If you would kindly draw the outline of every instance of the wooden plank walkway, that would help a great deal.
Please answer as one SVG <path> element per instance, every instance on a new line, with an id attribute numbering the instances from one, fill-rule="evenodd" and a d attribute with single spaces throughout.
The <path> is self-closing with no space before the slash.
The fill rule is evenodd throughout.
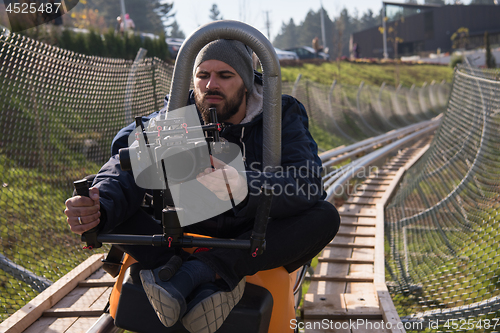
<path id="1" fill-rule="evenodd" d="M 95 254 L 89 258 L 36 297 L 26 305 L 0 324 L 0 333 L 53 333 L 57 332 L 78 333 L 85 333 L 99 318 L 103 313 L 106 306 L 115 280 L 101 268 L 103 254 Z"/>
<path id="2" fill-rule="evenodd" d="M 339 210 L 341 221 L 339 232 L 332 242 L 323 250 L 304 301 L 304 316 L 305 332 L 310 333 L 328 332 L 347 333 L 380 332 L 403 333 L 404 329 L 397 329 L 397 324 L 401 322 L 392 302 L 385 283 L 384 244 L 384 206 L 399 182 L 404 172 L 420 158 L 429 147 L 427 139 L 418 142 L 410 148 L 406 148 L 380 169 L 378 173 L 371 175 L 357 188 L 358 192 L 348 198 Z M 393 328 L 389 329 L 381 325 L 391 322 Z M 364 320 L 362 325 L 351 325 L 359 320 Z"/>

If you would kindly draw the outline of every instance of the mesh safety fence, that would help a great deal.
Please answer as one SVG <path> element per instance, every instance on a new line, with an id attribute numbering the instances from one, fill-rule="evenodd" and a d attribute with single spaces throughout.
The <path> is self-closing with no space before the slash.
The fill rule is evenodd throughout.
<path id="1" fill-rule="evenodd" d="M 170 85 L 172 68 L 157 59 L 147 58 L 136 65 L 131 61 L 85 56 L 44 44 L 17 34 L 3 32 L 0 37 L 0 101 L 2 108 L 0 119 L 2 126 L 0 139 L 0 322 L 21 307 L 38 293 L 86 259 L 93 252 L 83 249 L 78 237 L 69 230 L 63 210 L 65 200 L 72 195 L 73 181 L 97 172 L 102 164 L 109 158 L 111 140 L 121 127 L 131 122 L 133 117 L 153 112 L 163 106 L 163 99 Z"/>
<path id="2" fill-rule="evenodd" d="M 163 106 L 163 99 L 170 87 L 173 68 L 164 62 L 150 58 L 134 61 L 86 56 L 47 45 L 23 36 L 3 31 L 0 35 L 0 121 L 2 127 L 0 141 L 0 323 L 58 279 L 75 267 L 94 252 L 83 250 L 79 237 L 69 230 L 64 213 L 64 202 L 73 193 L 73 181 L 97 172 L 102 164 L 109 158 L 111 141 L 120 128 L 130 123 L 135 116 L 150 114 Z M 309 112 L 312 123 L 339 137 L 342 142 L 348 143 L 416 121 L 430 118 L 446 104 L 449 87 L 445 84 L 437 84 L 422 88 L 398 89 L 370 87 L 327 86 L 304 80 L 295 85 L 284 82 L 282 92 L 294 95 L 303 102 Z M 401 110 L 395 110 L 395 99 L 400 99 Z M 434 98 L 436 104 L 432 104 L 430 93 L 444 96 Z"/>
<path id="3" fill-rule="evenodd" d="M 329 86 L 305 79 L 294 83 L 283 83 L 283 93 L 292 94 L 302 102 L 310 114 L 310 122 L 320 127 L 336 138 L 338 144 L 348 144 L 392 130 L 422 121 L 430 119 L 443 111 L 449 98 L 450 85 L 444 82 L 438 84 L 433 83 L 419 88 L 414 87 L 408 88 L 400 87 L 396 89 L 389 87 L 384 84 L 380 87 L 366 85 L 362 83 L 358 86 L 341 85 L 334 82 Z"/>
<path id="4" fill-rule="evenodd" d="M 398 312 L 404 321 L 423 321 L 433 331 L 462 331 L 481 332 L 500 331 L 500 256 L 499 252 L 500 232 L 500 87 L 499 72 L 459 67 L 456 71 L 447 110 L 429 149 L 419 162 L 409 170 L 397 192 L 386 208 L 386 279 Z M 435 96 L 427 102 L 432 103 L 442 97 Z"/>

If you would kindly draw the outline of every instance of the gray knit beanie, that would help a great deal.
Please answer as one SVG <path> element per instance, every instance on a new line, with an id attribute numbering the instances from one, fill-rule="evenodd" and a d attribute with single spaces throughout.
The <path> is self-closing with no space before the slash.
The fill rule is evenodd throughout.
<path id="1" fill-rule="evenodd" d="M 236 40 L 220 39 L 207 44 L 204 48 L 203 47 L 197 56 L 194 65 L 193 72 L 193 76 L 195 76 L 196 70 L 201 63 L 208 60 L 219 60 L 231 66 L 239 75 L 241 77 L 249 95 L 253 89 L 254 77 L 252 62 L 252 55 L 253 51 L 247 46 L 241 42 Z"/>

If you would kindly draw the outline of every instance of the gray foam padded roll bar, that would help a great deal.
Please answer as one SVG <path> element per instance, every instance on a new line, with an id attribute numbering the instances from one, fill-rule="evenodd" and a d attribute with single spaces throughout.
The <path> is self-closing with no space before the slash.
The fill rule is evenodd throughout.
<path id="1" fill-rule="evenodd" d="M 200 27 L 185 40 L 178 53 L 170 91 L 170 96 L 167 106 L 167 111 L 178 109 L 185 106 L 188 96 L 194 62 L 197 55 L 204 46 L 212 41 L 219 39 L 232 39 L 241 41 L 252 49 L 260 59 L 263 71 L 264 100 L 263 105 L 263 167 L 269 167 L 273 168 L 280 165 L 281 161 L 281 76 L 280 65 L 274 48 L 268 39 L 256 29 L 244 23 L 237 21 L 223 20 L 210 23 Z"/>

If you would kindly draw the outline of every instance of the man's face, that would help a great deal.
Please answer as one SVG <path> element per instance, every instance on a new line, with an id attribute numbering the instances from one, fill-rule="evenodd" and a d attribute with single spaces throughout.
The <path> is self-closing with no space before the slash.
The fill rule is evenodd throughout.
<path id="1" fill-rule="evenodd" d="M 194 89 L 196 105 L 200 111 L 205 122 L 209 122 L 209 108 L 216 107 L 219 122 L 230 122 L 234 124 L 238 123 L 244 118 L 246 111 L 246 89 L 241 78 L 233 68 L 224 62 L 217 60 L 207 60 L 200 64 L 196 71 L 194 79 Z"/>

